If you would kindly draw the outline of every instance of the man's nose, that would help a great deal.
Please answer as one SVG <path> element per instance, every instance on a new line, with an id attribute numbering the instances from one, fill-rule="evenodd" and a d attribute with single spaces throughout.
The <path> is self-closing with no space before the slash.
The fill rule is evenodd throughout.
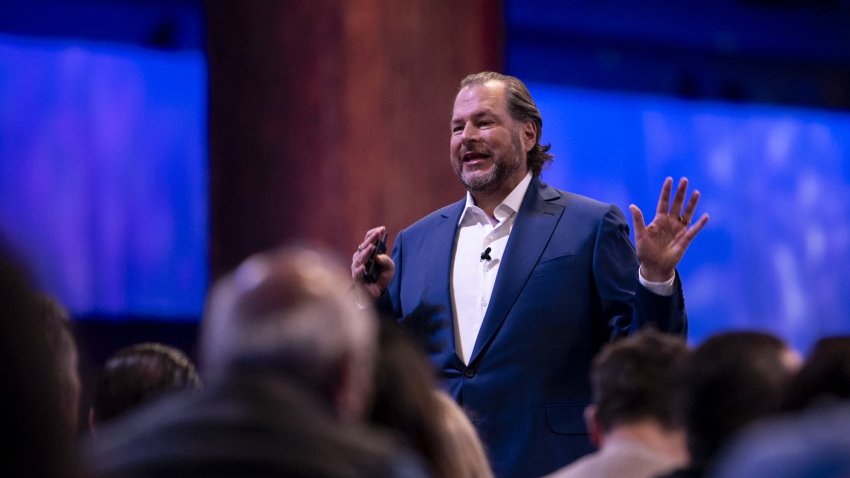
<path id="1" fill-rule="evenodd" d="M 475 125 L 470 122 L 468 122 L 464 127 L 461 135 L 461 139 L 465 142 L 472 141 L 477 141 L 479 138 L 479 129 Z"/>

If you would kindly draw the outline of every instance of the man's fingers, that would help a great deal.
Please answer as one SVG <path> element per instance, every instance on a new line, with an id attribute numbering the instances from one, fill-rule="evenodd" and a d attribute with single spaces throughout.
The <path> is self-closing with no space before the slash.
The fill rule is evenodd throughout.
<path id="1" fill-rule="evenodd" d="M 632 215 L 635 233 L 635 237 L 642 237 L 646 229 L 644 219 L 641 211 L 636 205 L 632 204 L 628 207 Z"/>
<path id="2" fill-rule="evenodd" d="M 381 254 L 376 257 L 376 261 L 383 271 L 394 272 L 395 266 L 394 262 L 390 256 L 386 254 Z"/>
<path id="3" fill-rule="evenodd" d="M 684 203 L 688 184 L 688 180 L 686 177 L 682 177 L 679 182 L 673 201 L 669 211 L 669 214 L 676 216 L 683 216 L 682 209 Z"/>
<path id="4" fill-rule="evenodd" d="M 689 244 L 703 228 L 707 223 L 710 217 L 707 213 L 704 213 L 696 223 L 691 227 L 687 230 L 685 234 L 686 244 Z"/>
<path id="5" fill-rule="evenodd" d="M 657 214 L 668 214 L 669 200 L 672 187 L 672 177 L 667 177 L 663 183 L 658 202 L 657 207 Z"/>
<path id="6" fill-rule="evenodd" d="M 682 216 L 686 224 L 690 222 L 694 215 L 695 209 L 699 200 L 700 196 L 700 190 L 695 190 L 691 195 L 688 203 L 684 212 Z"/>
<path id="7" fill-rule="evenodd" d="M 365 251 L 369 246 L 374 244 L 385 230 L 385 226 L 379 226 L 369 230 L 365 235 L 363 242 L 360 243 L 357 248 L 357 253 L 361 253 Z"/>

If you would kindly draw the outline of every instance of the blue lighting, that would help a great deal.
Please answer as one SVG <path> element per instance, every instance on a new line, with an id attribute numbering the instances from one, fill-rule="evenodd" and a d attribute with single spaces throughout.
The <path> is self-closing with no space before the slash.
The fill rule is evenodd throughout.
<path id="1" fill-rule="evenodd" d="M 28 263 L 44 289 L 62 299 L 76 314 L 135 315 L 176 317 L 200 315 L 208 278 L 206 259 L 207 241 L 206 61 L 200 51 L 164 52 L 117 44 L 0 36 L 0 229 Z"/>
<path id="2" fill-rule="evenodd" d="M 774 331 L 805 351 L 820 336 L 850 332 L 850 186 L 850 115 L 809 109 L 687 101 L 647 95 L 587 91 L 542 83 L 530 83 L 529 87 L 544 116 L 544 142 L 550 142 L 556 159 L 544 173 L 544 180 L 554 185 L 619 205 L 628 216 L 628 203 L 637 203 L 649 221 L 653 217 L 659 189 L 665 176 L 686 176 L 703 193 L 698 213 L 709 212 L 712 219 L 690 248 L 680 267 L 684 284 L 692 340 L 698 341 L 712 333 L 729 328 L 753 328 Z"/>

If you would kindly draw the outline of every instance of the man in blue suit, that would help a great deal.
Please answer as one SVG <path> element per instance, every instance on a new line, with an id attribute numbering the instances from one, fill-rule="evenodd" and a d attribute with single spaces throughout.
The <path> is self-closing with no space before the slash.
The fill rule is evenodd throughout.
<path id="1" fill-rule="evenodd" d="M 392 254 L 376 257 L 382 271 L 375 284 L 364 281 L 365 264 L 384 228 L 371 229 L 352 258 L 352 273 L 359 301 L 368 297 L 390 303 L 396 317 L 405 317 L 421 305 L 442 305 L 445 311 L 431 340 L 446 347 L 430 347 L 430 356 L 448 390 L 469 413 L 484 442 L 498 478 L 541 476 L 563 466 L 590 450 L 581 413 L 591 398 L 588 371 L 592 358 L 605 342 L 653 323 L 659 330 L 684 334 L 687 326 L 681 287 L 675 268 L 688 246 L 709 219 L 705 214 L 689 228 L 700 195 L 696 190 L 686 202 L 687 180 L 682 177 L 671 203 L 672 178 L 665 179 L 654 220 L 646 226 L 640 209 L 631 205 L 637 250 L 632 245 L 626 220 L 617 207 L 549 187 L 540 180 L 541 167 L 551 159 L 547 146 L 541 145 L 542 118 L 525 85 L 516 78 L 485 71 L 465 78 L 455 99 L 451 125 L 450 159 L 455 173 L 468 191 L 465 199 L 434 212 L 397 234 Z"/>

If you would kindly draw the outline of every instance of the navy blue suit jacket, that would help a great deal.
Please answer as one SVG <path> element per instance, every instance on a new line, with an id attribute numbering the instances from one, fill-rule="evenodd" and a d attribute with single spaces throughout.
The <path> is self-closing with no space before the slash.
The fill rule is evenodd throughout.
<path id="1" fill-rule="evenodd" d="M 395 316 L 405 317 L 422 304 L 442 305 L 442 326 L 431 338 L 435 343 L 429 358 L 440 372 L 445 388 L 467 409 L 484 442 L 497 477 L 540 477 L 591 451 L 582 417 L 583 409 L 590 401 L 589 369 L 592 358 L 605 342 L 652 322 L 663 331 L 686 333 L 686 317 L 678 278 L 673 297 L 657 296 L 639 285 L 638 263 L 625 220 L 618 207 L 548 187 L 535 175 L 523 201 L 504 252 L 492 296 L 468 366 L 456 354 L 450 285 L 452 259 L 459 219 L 465 205 L 463 200 L 434 212 L 398 234 L 392 251 L 397 270 L 388 290 Z"/>

